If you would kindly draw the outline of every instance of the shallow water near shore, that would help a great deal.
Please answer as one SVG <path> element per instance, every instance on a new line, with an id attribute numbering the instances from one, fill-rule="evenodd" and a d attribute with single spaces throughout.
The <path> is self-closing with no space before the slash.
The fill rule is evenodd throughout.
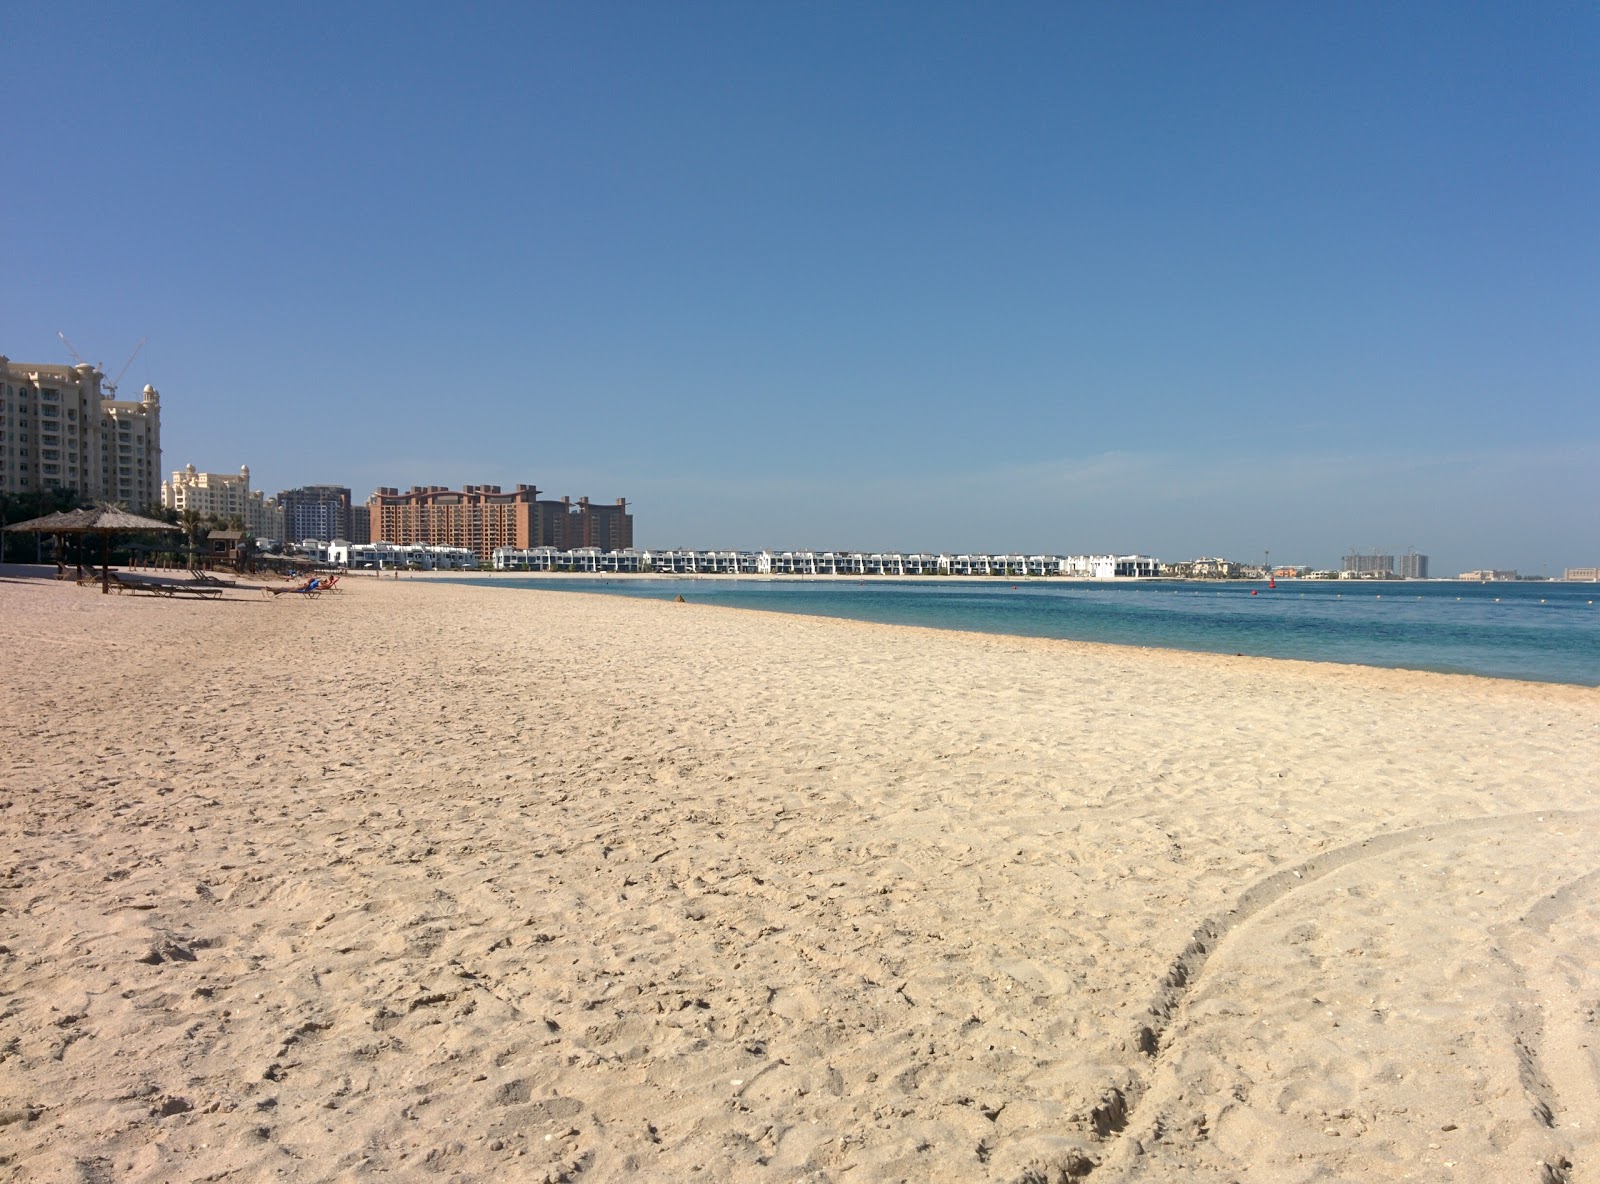
<path id="1" fill-rule="evenodd" d="M 1476 584 L 1447 581 L 1284 581 L 1271 589 L 1265 583 L 1148 581 L 1115 583 L 1021 580 L 1015 582 L 883 579 L 768 580 L 731 578 L 549 578 L 497 575 L 463 582 L 673 600 L 678 594 L 695 603 L 958 630 L 1420 670 L 1593 686 L 1600 682 L 1600 585 L 1547 582 Z"/>

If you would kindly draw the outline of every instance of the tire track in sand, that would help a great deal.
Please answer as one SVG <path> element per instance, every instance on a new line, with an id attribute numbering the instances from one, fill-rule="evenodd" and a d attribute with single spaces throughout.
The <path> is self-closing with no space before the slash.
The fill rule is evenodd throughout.
<path id="1" fill-rule="evenodd" d="M 1125 1131 L 1135 1125 L 1138 1109 L 1164 1056 L 1163 1038 L 1183 1010 L 1211 956 L 1228 936 L 1260 913 L 1332 873 L 1360 862 L 1420 846 L 1434 840 L 1500 829 L 1533 819 L 1549 823 L 1582 820 L 1600 812 L 1593 810 L 1533 810 L 1439 823 L 1376 835 L 1326 851 L 1267 876 L 1249 887 L 1226 913 L 1204 919 L 1163 977 L 1147 1008 L 1148 1021 L 1133 1034 L 1131 1044 L 1146 1057 L 1142 1067 L 1121 1084 L 1108 1084 L 1088 1118 L 1102 1153 L 1096 1158 L 1074 1152 L 1029 1166 L 1016 1179 L 1016 1184 L 1047 1184 L 1084 1180 L 1110 1159 Z M 1539 1062 L 1539 1041 L 1531 1040 L 1521 1045 L 1524 1079 L 1536 1108 L 1553 1111 L 1556 1105 L 1549 1079 Z M 1547 927 L 1578 888 L 1600 878 L 1600 869 L 1573 880 L 1529 910 L 1528 921 Z M 1547 1165 L 1541 1184 L 1566 1184 L 1571 1164 Z"/>

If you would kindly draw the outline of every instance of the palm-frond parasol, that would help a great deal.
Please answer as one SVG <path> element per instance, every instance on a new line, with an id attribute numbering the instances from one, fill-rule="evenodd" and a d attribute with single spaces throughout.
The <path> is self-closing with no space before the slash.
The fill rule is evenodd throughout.
<path id="1" fill-rule="evenodd" d="M 59 512 L 4 527 L 5 531 L 41 533 L 62 536 L 69 534 L 100 534 L 103 541 L 103 555 L 101 579 L 103 592 L 109 592 L 109 538 L 115 532 L 160 531 L 178 532 L 180 528 L 170 523 L 133 514 L 114 507 L 103 506 L 92 508 Z"/>

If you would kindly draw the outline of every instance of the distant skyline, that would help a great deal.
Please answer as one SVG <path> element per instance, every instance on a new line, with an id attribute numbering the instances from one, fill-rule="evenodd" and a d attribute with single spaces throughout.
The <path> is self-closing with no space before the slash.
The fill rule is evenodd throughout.
<path id="1" fill-rule="evenodd" d="M 164 469 L 250 470 L 266 492 L 315 483 L 348 484 L 359 501 L 379 485 L 533 482 L 552 494 L 631 501 L 639 545 L 1142 553 L 1335 566 L 1350 549 L 1428 553 L 1435 575 L 1491 566 L 1550 576 L 1600 559 L 1600 9 L 1592 5 L 1059 5 L 690 3 L 228 7 L 37 4 L 8 15 L 9 47 L 27 71 L 0 109 L 13 177 L 0 195 L 8 283 L 0 286 L 0 352 L 18 361 L 69 363 L 58 329 L 113 378 L 138 339 L 149 337 L 122 384 L 162 391 Z"/>

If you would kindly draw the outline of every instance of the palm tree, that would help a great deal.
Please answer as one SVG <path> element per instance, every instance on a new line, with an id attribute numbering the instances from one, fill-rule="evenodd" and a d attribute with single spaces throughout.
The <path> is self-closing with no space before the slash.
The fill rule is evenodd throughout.
<path id="1" fill-rule="evenodd" d="M 193 569 L 196 564 L 196 552 L 199 533 L 203 520 L 202 515 L 191 506 L 183 510 L 179 517 L 179 523 L 183 528 L 187 540 L 188 560 L 188 566 Z"/>

